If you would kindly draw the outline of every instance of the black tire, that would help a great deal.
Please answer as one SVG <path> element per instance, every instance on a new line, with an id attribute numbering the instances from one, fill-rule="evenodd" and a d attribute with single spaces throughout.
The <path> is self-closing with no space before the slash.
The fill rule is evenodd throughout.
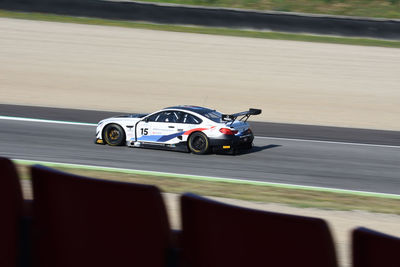
<path id="1" fill-rule="evenodd" d="M 103 140 L 109 145 L 114 146 L 118 146 L 125 145 L 126 140 L 125 133 L 121 126 L 120 126 L 116 124 L 109 124 L 104 128 L 103 133 Z"/>
<path id="2" fill-rule="evenodd" d="M 189 137 L 188 144 L 189 149 L 192 153 L 197 154 L 204 154 L 208 153 L 210 147 L 208 138 L 202 133 L 200 132 L 195 132 Z"/>

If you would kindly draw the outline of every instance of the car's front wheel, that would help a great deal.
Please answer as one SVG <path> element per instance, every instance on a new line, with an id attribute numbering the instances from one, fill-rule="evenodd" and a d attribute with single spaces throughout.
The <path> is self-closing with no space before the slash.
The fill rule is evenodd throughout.
<path id="1" fill-rule="evenodd" d="M 209 150 L 209 141 L 207 137 L 203 133 L 199 132 L 195 132 L 189 137 L 188 144 L 190 151 L 195 154 L 206 154 Z"/>
<path id="2" fill-rule="evenodd" d="M 106 126 L 103 131 L 103 138 L 107 144 L 108 144 L 112 146 L 119 146 L 125 144 L 125 133 L 121 126 L 120 126 L 116 124 L 110 124 Z"/>

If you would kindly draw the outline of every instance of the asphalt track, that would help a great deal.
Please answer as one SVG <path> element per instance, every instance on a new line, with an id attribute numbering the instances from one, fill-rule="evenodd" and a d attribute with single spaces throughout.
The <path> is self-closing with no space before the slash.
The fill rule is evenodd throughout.
<path id="1" fill-rule="evenodd" d="M 400 146 L 400 131 L 377 130 L 365 129 L 336 127 L 307 125 L 293 124 L 249 121 L 254 132 L 259 136 L 263 136 L 283 138 L 343 142 L 370 144 L 387 145 Z M 125 114 L 127 112 L 118 112 L 74 109 L 58 108 L 53 108 L 37 106 L 28 106 L 18 105 L 0 104 L 0 116 L 25 117 L 40 119 L 69 121 L 89 123 L 96 123 L 104 118 Z M 136 113 L 141 113 L 141 111 L 136 111 Z M 130 112 L 135 113 L 135 111 Z"/>
<path id="2" fill-rule="evenodd" d="M 37 160 L 135 169 L 243 179 L 293 184 L 396 194 L 400 194 L 400 147 L 395 145 L 382 145 L 378 143 L 374 145 L 336 142 L 294 140 L 259 136 L 255 141 L 255 147 L 251 152 L 236 156 L 214 154 L 203 156 L 199 156 L 186 153 L 96 145 L 93 142 L 95 127 L 86 125 L 74 125 L 8 120 L 0 119 L 0 155 L 16 159 Z M 81 112 L 70 110 L 69 115 L 65 110 L 59 114 L 50 110 L 43 108 L 42 116 L 52 116 L 64 121 L 69 116 L 69 121 L 82 121 L 85 116 L 104 115 L 100 112 L 91 111 Z M 34 114 L 34 108 L 26 107 L 27 111 L 32 110 L 23 117 L 40 117 L 40 114 Z M 4 113 L 4 106 L 0 111 L 0 115 L 11 115 Z M 298 136 L 303 135 L 298 130 Z"/>

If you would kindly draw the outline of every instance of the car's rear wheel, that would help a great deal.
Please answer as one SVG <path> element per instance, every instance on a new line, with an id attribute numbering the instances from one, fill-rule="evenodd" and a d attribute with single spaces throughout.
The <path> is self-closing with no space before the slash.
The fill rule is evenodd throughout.
<path id="1" fill-rule="evenodd" d="M 124 129 L 123 131 L 122 127 L 116 124 L 110 124 L 106 126 L 103 131 L 103 138 L 107 144 L 111 145 L 112 146 L 119 146 L 125 144 L 126 139 Z"/>
<path id="2" fill-rule="evenodd" d="M 190 151 L 195 154 L 206 154 L 209 150 L 209 142 L 208 138 L 202 133 L 200 132 L 195 132 L 189 137 L 188 144 Z"/>

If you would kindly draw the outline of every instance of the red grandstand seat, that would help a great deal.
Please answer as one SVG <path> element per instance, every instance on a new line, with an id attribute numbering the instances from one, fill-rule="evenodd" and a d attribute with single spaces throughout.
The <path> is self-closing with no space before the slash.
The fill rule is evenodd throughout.
<path id="1" fill-rule="evenodd" d="M 22 194 L 18 175 L 14 164 L 8 159 L 4 158 L 0 158 L 0 234 L 0 267 L 13 267 L 17 266 L 18 258 L 20 255 L 19 250 L 20 230 L 23 202 Z"/>
<path id="2" fill-rule="evenodd" d="M 35 266 L 46 267 L 86 267 L 93 266 L 97 267 L 142 266 L 165 266 L 166 258 L 170 240 L 170 228 L 163 200 L 158 188 L 154 186 L 103 180 L 87 178 L 61 172 L 41 166 L 33 166 L 32 171 L 34 197 L 33 210 L 34 218 Z"/>
<path id="3" fill-rule="evenodd" d="M 360 228 L 354 229 L 352 234 L 353 264 L 354 267 L 400 267 L 400 238 L 388 235 L 365 228 Z"/>
<path id="4" fill-rule="evenodd" d="M 337 267 L 337 262 L 335 250 L 331 234 L 327 225 L 322 219 L 290 215 L 256 210 L 225 204 L 189 193 L 183 195 L 181 199 L 183 250 L 185 264 L 192 267 L 232 267 L 255 266 L 291 267 L 295 266 L 318 267 Z"/>

